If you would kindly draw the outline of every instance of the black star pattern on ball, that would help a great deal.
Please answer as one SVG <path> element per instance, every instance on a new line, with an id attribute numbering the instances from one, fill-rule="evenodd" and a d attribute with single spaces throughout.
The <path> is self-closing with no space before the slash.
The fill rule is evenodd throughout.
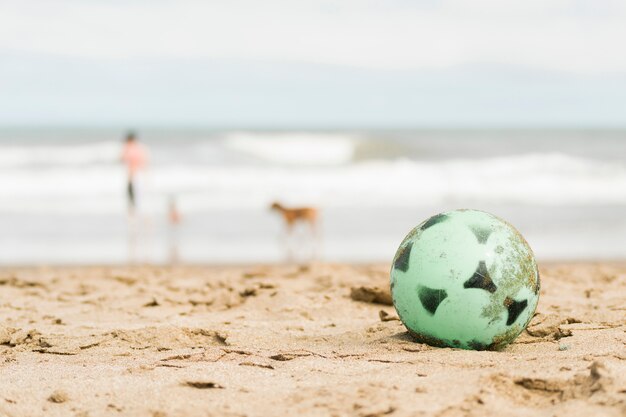
<path id="1" fill-rule="evenodd" d="M 400 249 L 399 255 L 398 254 L 394 263 L 394 269 L 397 269 L 403 272 L 407 272 L 409 268 L 409 263 L 412 246 L 412 242 L 410 242 Z"/>
<path id="2" fill-rule="evenodd" d="M 424 286 L 420 286 L 418 289 L 418 296 L 425 310 L 426 310 L 432 315 L 434 315 L 437 309 L 440 304 L 447 296 L 447 292 L 442 289 L 434 289 Z"/>
<path id="3" fill-rule="evenodd" d="M 516 321 L 520 314 L 524 311 L 528 304 L 528 300 L 516 301 L 508 297 L 504 301 L 504 305 L 508 310 L 508 316 L 507 320 L 506 325 L 512 325 Z"/>
<path id="4" fill-rule="evenodd" d="M 448 216 L 444 214 L 437 214 L 437 215 L 430 217 L 420 228 L 420 230 L 424 231 L 430 227 L 442 222 L 448 219 Z"/>
<path id="5" fill-rule="evenodd" d="M 464 288 L 472 288 L 483 289 L 491 293 L 493 293 L 497 290 L 497 286 L 493 282 L 487 269 L 485 261 L 480 261 L 478 266 L 472 277 L 467 280 L 464 284 Z"/>
<path id="6" fill-rule="evenodd" d="M 469 227 L 470 229 L 476 237 L 478 241 L 479 244 L 485 244 L 487 241 L 492 231 L 489 228 L 478 225 L 473 225 Z"/>

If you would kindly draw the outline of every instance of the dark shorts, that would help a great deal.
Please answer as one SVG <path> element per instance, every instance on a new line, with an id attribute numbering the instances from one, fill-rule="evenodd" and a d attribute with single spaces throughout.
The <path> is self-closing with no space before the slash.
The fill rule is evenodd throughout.
<path id="1" fill-rule="evenodd" d="M 136 203 L 135 198 L 135 189 L 133 181 L 129 179 L 127 186 L 127 190 L 128 202 L 130 207 L 135 207 Z"/>

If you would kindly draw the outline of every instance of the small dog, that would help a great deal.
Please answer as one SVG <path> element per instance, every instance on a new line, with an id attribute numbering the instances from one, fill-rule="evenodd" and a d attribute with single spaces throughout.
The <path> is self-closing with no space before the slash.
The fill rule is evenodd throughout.
<path id="1" fill-rule="evenodd" d="M 270 207 L 270 209 L 279 211 L 281 214 L 286 224 L 288 231 L 291 231 L 294 225 L 298 222 L 304 222 L 308 223 L 312 230 L 315 231 L 317 226 L 318 210 L 313 207 L 289 208 L 284 207 L 279 202 L 274 202 Z"/>
<path id="2" fill-rule="evenodd" d="M 275 201 L 270 207 L 271 210 L 276 210 L 281 214 L 286 226 L 286 233 L 285 239 L 287 254 L 287 258 L 290 262 L 293 258 L 293 245 L 298 242 L 289 238 L 292 236 L 294 227 L 297 223 L 304 223 L 309 225 L 311 231 L 312 243 L 312 260 L 317 257 L 319 238 L 317 229 L 318 225 L 319 212 L 317 208 L 311 207 L 287 208 Z"/>

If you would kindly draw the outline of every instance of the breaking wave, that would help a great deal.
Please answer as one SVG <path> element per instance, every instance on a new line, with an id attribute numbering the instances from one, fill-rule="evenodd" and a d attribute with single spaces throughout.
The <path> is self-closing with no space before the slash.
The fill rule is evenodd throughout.
<path id="1" fill-rule="evenodd" d="M 143 179 L 142 188 L 145 204 L 155 210 L 161 210 L 168 195 L 177 195 L 183 210 L 192 211 L 214 208 L 248 208 L 265 207 L 269 201 L 279 199 L 289 204 L 314 204 L 322 207 L 373 206 L 420 207 L 452 202 L 545 205 L 583 205 L 626 204 L 626 168 L 623 164 L 602 162 L 558 153 L 533 154 L 475 159 L 449 159 L 437 161 L 424 161 L 412 159 L 383 159 L 346 163 L 350 153 L 340 145 L 326 148 L 330 152 L 321 156 L 309 154 L 309 162 L 315 160 L 317 165 L 255 164 L 190 164 L 180 161 L 161 165 L 154 163 Z M 28 165 L 15 164 L 16 158 L 0 157 L 0 199 L 3 211 L 113 212 L 123 209 L 125 173 L 117 161 L 119 148 L 111 149 L 109 144 L 93 145 L 102 152 L 90 155 L 92 161 L 99 163 L 90 165 L 62 162 L 33 169 Z M 293 157 L 292 148 L 271 157 L 279 160 L 285 156 Z M 42 158 L 40 153 L 28 156 L 31 164 Z M 75 157 L 85 150 L 79 146 L 71 156 Z M 239 141 L 248 139 L 227 140 L 228 146 Z"/>

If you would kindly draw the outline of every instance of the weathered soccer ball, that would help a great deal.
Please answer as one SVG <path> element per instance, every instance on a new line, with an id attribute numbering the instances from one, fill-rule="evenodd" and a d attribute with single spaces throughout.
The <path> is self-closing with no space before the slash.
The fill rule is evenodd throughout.
<path id="1" fill-rule="evenodd" d="M 419 341 L 432 345 L 481 350 L 498 350 L 514 340 L 526 327 L 533 315 L 538 301 L 540 282 L 537 266 L 531 249 L 519 232 L 508 223 L 490 214 L 474 210 L 457 210 L 433 216 L 414 228 L 402 242 L 394 258 L 391 273 L 391 292 L 394 305 L 402 321 L 412 335 Z"/>

